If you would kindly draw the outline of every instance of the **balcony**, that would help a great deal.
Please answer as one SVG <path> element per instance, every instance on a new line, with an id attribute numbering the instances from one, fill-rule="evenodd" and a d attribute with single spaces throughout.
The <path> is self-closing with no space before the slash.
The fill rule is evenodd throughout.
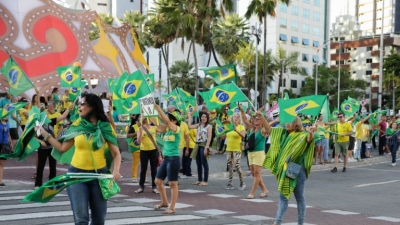
<path id="1" fill-rule="evenodd" d="M 350 54 L 351 53 L 341 53 L 340 56 L 340 60 L 347 60 L 351 59 Z M 339 55 L 338 53 L 336 54 L 331 54 L 331 60 L 338 61 L 339 59 Z"/>
<path id="2" fill-rule="evenodd" d="M 371 63 L 370 65 L 371 69 L 374 69 L 379 68 L 380 63 Z"/>
<path id="3" fill-rule="evenodd" d="M 371 56 L 375 56 L 379 57 L 380 55 L 380 50 L 373 50 L 375 51 L 371 51 Z M 385 56 L 385 51 L 383 51 L 383 56 Z"/>

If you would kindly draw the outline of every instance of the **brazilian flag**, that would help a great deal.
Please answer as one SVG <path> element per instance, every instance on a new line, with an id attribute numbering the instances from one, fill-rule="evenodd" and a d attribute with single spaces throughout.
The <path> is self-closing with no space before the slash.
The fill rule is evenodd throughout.
<path id="1" fill-rule="evenodd" d="M 138 100 L 130 100 L 118 99 L 114 100 L 113 98 L 113 104 L 115 107 L 118 114 L 140 114 L 141 112 L 140 104 Z"/>
<path id="2" fill-rule="evenodd" d="M 296 117 L 299 113 L 307 115 L 316 116 L 320 113 L 322 108 L 324 104 L 327 99 L 326 95 L 312 95 L 314 96 L 309 96 L 298 98 L 283 100 L 285 99 L 278 99 L 278 103 L 280 111 L 280 115 L 279 117 L 280 123 L 291 123 Z"/>
<path id="3" fill-rule="evenodd" d="M 234 130 L 234 124 L 231 123 L 227 121 L 223 123 L 218 119 L 216 119 L 216 121 L 215 132 L 217 137 L 221 136 L 229 132 Z"/>
<path id="4" fill-rule="evenodd" d="M 62 66 L 64 67 L 59 67 L 56 69 L 59 75 L 60 75 L 61 83 L 61 87 L 80 87 L 81 85 L 81 68 L 78 66 Z"/>
<path id="5" fill-rule="evenodd" d="M 136 100 L 145 96 L 151 93 L 151 91 L 144 76 L 140 70 L 137 70 L 137 71 L 129 75 L 125 72 L 120 77 L 115 80 L 115 85 L 112 85 L 113 90 L 110 90 L 114 93 L 119 97 L 123 99 L 130 100 Z"/>
<path id="6" fill-rule="evenodd" d="M 357 107 L 354 105 L 348 100 L 344 100 L 341 105 L 341 109 L 344 114 L 348 117 L 350 117 L 356 113 L 357 111 Z"/>
<path id="7" fill-rule="evenodd" d="M 220 67 L 211 67 L 202 69 L 206 75 L 208 75 L 212 77 L 214 81 L 218 84 L 221 84 L 233 82 L 237 84 L 237 76 L 236 65 L 232 64 L 230 64 Z"/>
<path id="8" fill-rule="evenodd" d="M 10 88 L 10 94 L 14 96 L 17 96 L 32 88 L 34 88 L 34 86 L 30 80 L 22 70 L 13 58 L 10 56 L 7 60 L 3 62 L 3 66 L 1 69 L 1 73 L 7 78 Z"/>
<path id="9" fill-rule="evenodd" d="M 163 98 L 169 102 L 178 101 L 178 95 L 176 89 L 174 90 L 169 94 L 166 94 L 162 95 Z"/>
<path id="10" fill-rule="evenodd" d="M 196 100 L 192 101 L 189 101 L 185 103 L 185 108 L 186 106 L 185 111 L 186 109 L 185 114 L 186 112 L 190 112 L 192 113 L 194 109 L 197 104 Z M 199 115 L 197 110 L 193 113 L 193 117 L 194 115 L 195 117 Z"/>
<path id="11" fill-rule="evenodd" d="M 80 96 L 82 91 L 86 85 L 88 83 L 85 81 L 81 81 L 80 86 L 76 87 L 72 87 L 69 91 L 69 100 L 70 102 L 74 102 L 78 96 Z"/>
<path id="12" fill-rule="evenodd" d="M 149 87 L 151 92 L 155 91 L 154 90 L 154 73 L 150 74 L 146 74 L 145 76 L 145 79 L 147 83 L 147 84 Z"/>
<path id="13" fill-rule="evenodd" d="M 335 107 L 332 112 L 331 115 L 331 117 L 330 118 L 335 121 L 337 120 L 339 112 L 339 110 Z"/>
<path id="14" fill-rule="evenodd" d="M 4 106 L 4 108 L 0 109 L 0 118 L 2 118 L 6 117 L 16 111 L 22 108 L 27 104 L 29 104 L 26 102 L 17 102 L 19 103 L 11 104 Z"/>
<path id="15" fill-rule="evenodd" d="M 196 101 L 196 98 L 193 96 L 188 92 L 187 92 L 184 90 L 178 87 L 176 89 L 179 95 L 181 101 Z"/>
<path id="16" fill-rule="evenodd" d="M 248 100 L 245 94 L 233 83 L 228 83 L 230 84 L 225 84 L 215 87 L 208 91 L 203 92 L 199 92 L 199 95 L 202 97 L 206 104 L 209 110 L 215 109 L 228 104 L 232 102 L 237 102 L 246 101 Z"/>

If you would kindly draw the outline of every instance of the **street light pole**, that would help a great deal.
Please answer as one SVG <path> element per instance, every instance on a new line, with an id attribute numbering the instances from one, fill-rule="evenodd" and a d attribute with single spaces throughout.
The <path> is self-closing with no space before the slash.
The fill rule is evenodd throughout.
<path id="1" fill-rule="evenodd" d="M 253 25 L 252 28 L 252 33 L 256 38 L 257 43 L 256 44 L 256 57 L 255 74 L 255 85 L 254 102 L 254 107 L 258 109 L 257 104 L 258 80 L 258 46 L 260 41 L 260 37 L 262 30 L 261 32 L 261 28 L 257 29 L 257 22 L 254 27 Z"/>
<path id="2" fill-rule="evenodd" d="M 319 57 L 319 52 L 320 48 L 323 48 L 324 47 L 330 43 L 330 40 L 326 40 L 323 42 L 327 42 L 325 43 L 326 44 L 322 43 L 321 47 L 318 47 L 317 52 L 317 56 L 318 58 L 316 64 L 316 70 L 315 85 L 315 95 L 319 94 L 318 93 L 318 66 L 320 58 Z M 321 58 L 323 58 L 322 56 Z"/>
<path id="3" fill-rule="evenodd" d="M 385 4 L 384 6 L 385 1 L 383 0 L 382 1 L 382 18 L 381 25 L 380 44 L 380 58 L 379 71 L 378 90 L 378 107 L 381 108 L 382 108 L 382 90 L 383 72 L 383 59 L 384 43 L 383 36 L 384 18 L 384 10 Z"/>
<path id="4" fill-rule="evenodd" d="M 339 42 L 339 61 L 338 76 L 338 91 L 337 95 L 338 93 L 337 102 L 337 109 L 340 109 L 340 73 L 341 57 L 341 46 L 343 42 Z"/>
<path id="5" fill-rule="evenodd" d="M 282 66 L 281 71 L 282 75 L 281 76 L 281 84 L 282 94 L 281 96 L 283 100 L 284 98 L 284 88 L 283 90 L 284 84 L 284 66 L 285 60 L 282 60 Z"/>

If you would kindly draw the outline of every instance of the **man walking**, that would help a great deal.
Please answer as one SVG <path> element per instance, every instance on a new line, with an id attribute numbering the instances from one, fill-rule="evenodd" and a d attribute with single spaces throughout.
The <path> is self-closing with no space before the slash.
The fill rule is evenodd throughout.
<path id="1" fill-rule="evenodd" d="M 383 148 L 385 147 L 386 143 L 386 131 L 387 127 L 386 118 L 387 120 L 386 115 L 381 115 L 381 119 L 378 125 L 379 131 L 379 141 L 378 145 L 379 153 L 380 156 L 384 155 L 384 151 Z"/>
<path id="2" fill-rule="evenodd" d="M 338 121 L 336 125 L 336 130 L 338 134 L 337 136 L 338 136 L 337 140 L 335 144 L 335 161 L 334 159 L 335 167 L 330 171 L 334 173 L 337 173 L 338 157 L 341 152 L 344 159 L 344 164 L 342 172 L 346 172 L 346 168 L 348 157 L 349 137 L 353 132 L 352 133 L 352 128 L 351 124 L 345 121 L 345 117 L 343 112 L 338 113 Z"/>

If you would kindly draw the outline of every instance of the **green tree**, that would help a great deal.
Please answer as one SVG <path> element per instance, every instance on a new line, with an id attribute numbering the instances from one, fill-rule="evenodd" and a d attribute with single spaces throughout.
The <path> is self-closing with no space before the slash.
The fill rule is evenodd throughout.
<path id="1" fill-rule="evenodd" d="M 236 60 L 241 68 L 245 71 L 245 76 L 242 76 L 239 80 L 239 86 L 245 86 L 249 91 L 251 88 L 251 76 L 249 76 L 251 65 L 254 64 L 255 60 L 255 46 L 251 43 L 244 43 L 244 46 L 239 46 L 239 47 L 238 51 L 235 56 Z M 248 92 L 248 98 L 250 98 L 250 92 Z"/>
<path id="2" fill-rule="evenodd" d="M 249 28 L 248 23 L 243 17 L 240 17 L 236 14 L 228 14 L 225 18 L 221 18 L 213 28 L 213 34 L 212 41 L 216 51 L 220 54 L 226 63 L 235 63 L 235 55 L 239 50 L 240 47 L 244 47 L 246 42 L 248 42 L 250 34 L 248 32 Z"/>
<path id="3" fill-rule="evenodd" d="M 299 96 L 295 93 L 294 92 L 292 88 L 288 88 L 290 89 L 284 89 L 283 91 L 285 96 L 285 93 L 287 93 L 290 99 L 291 98 L 296 98 Z"/>
<path id="4" fill-rule="evenodd" d="M 99 38 L 100 30 L 99 32 L 99 27 L 96 21 L 93 21 L 91 24 L 91 28 L 89 32 L 89 40 L 95 40 Z M 109 14 L 99 14 L 100 19 L 106 24 L 110 25 L 112 24 L 114 19 L 112 15 L 108 13 Z"/>
<path id="5" fill-rule="evenodd" d="M 197 89 L 196 88 L 196 79 L 195 81 L 193 72 L 194 64 L 190 63 L 185 60 L 181 60 L 183 61 L 177 61 L 172 65 L 170 69 L 171 75 L 170 80 L 172 88 L 173 90 L 177 87 L 179 87 L 193 94 L 193 90 Z"/>
<path id="6" fill-rule="evenodd" d="M 337 107 L 338 91 L 338 69 L 332 69 L 327 67 L 323 65 L 319 65 L 318 70 L 319 70 L 318 89 L 320 90 L 324 90 L 327 95 L 329 95 L 330 102 L 330 106 L 331 110 L 335 107 Z M 340 95 L 340 104 L 348 97 L 356 98 L 360 99 L 365 96 L 366 92 L 367 82 L 363 80 L 357 79 L 352 79 L 348 69 L 344 68 L 341 68 L 340 75 L 340 88 L 341 86 Z M 315 77 L 305 77 L 305 85 L 301 89 L 301 96 L 307 96 L 315 94 Z"/>
<path id="7" fill-rule="evenodd" d="M 142 15 L 139 11 L 127 11 L 123 16 L 123 18 L 120 18 L 121 22 L 129 24 L 131 28 L 135 31 L 135 34 L 142 52 L 146 52 L 146 47 L 153 46 L 154 44 L 152 39 L 152 35 L 149 33 L 149 29 L 145 26 L 146 22 L 146 16 Z"/>
<path id="8" fill-rule="evenodd" d="M 383 88 L 387 95 L 391 96 L 390 97 L 388 104 L 389 107 L 395 110 L 399 108 L 400 108 L 400 102 L 396 101 L 400 95 L 400 91 L 398 87 L 400 87 L 400 55 L 394 52 L 393 48 L 390 52 L 390 54 L 386 57 L 384 62 L 383 67 L 384 78 L 382 84 L 383 84 Z M 395 107 L 393 107 L 393 97 L 395 97 Z M 397 98 L 394 96 L 398 96 Z"/>
<path id="9" fill-rule="evenodd" d="M 300 54 L 299 52 L 291 52 L 288 54 L 279 44 L 276 56 L 272 57 L 273 64 L 276 66 L 276 69 L 279 73 L 279 82 L 280 80 L 281 82 L 284 71 L 288 71 L 290 68 L 291 72 L 295 72 L 294 71 L 301 75 L 305 75 L 305 72 L 301 66 L 300 68 L 300 62 L 298 61 Z M 281 85 L 278 85 L 278 91 L 277 89 L 278 96 L 281 95 L 280 88 Z M 283 98 L 283 96 L 280 97 Z"/>
<path id="10" fill-rule="evenodd" d="M 276 15 L 275 9 L 277 5 L 278 1 L 289 6 L 290 0 L 252 0 L 247 9 L 245 16 L 248 20 L 254 13 L 256 15 L 260 23 L 263 23 L 264 28 L 263 39 L 264 44 L 263 48 L 264 54 L 265 56 L 267 52 L 266 38 L 267 28 L 267 16 L 270 15 L 271 17 L 275 17 Z M 264 57 L 263 66 L 263 70 L 262 77 L 263 83 L 261 91 L 262 98 L 262 102 L 264 102 L 265 96 L 266 79 L 267 73 L 267 68 L 266 70 L 267 64 L 266 57 Z"/>

